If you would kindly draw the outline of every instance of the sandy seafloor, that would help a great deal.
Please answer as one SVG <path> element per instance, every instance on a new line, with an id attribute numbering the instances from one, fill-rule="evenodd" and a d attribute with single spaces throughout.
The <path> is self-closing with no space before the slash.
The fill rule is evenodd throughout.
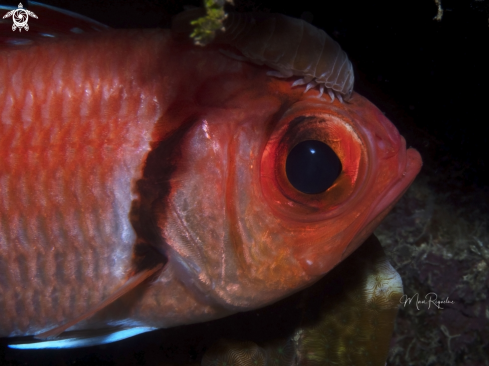
<path id="1" fill-rule="evenodd" d="M 400 1 L 304 1 L 296 2 L 243 0 L 238 4 L 241 9 L 269 10 L 299 17 L 306 11 L 313 15 L 313 24 L 322 27 L 338 41 L 351 57 L 356 72 L 356 89 L 380 108 L 406 138 L 407 144 L 419 150 L 424 160 L 423 169 L 410 189 L 376 231 L 391 262 L 403 279 L 405 295 L 423 297 L 434 292 L 440 300 L 448 299 L 454 303 L 442 305 L 443 309 L 413 304 L 400 305 L 387 365 L 489 365 L 489 302 L 487 298 L 489 283 L 489 182 L 488 137 L 489 131 L 487 77 L 489 39 L 488 26 L 488 0 L 442 1 L 444 12 L 441 22 L 432 20 L 438 11 L 433 0 Z M 192 361 L 200 351 L 194 347 L 178 350 L 165 343 L 164 333 L 157 332 L 110 345 L 77 350 L 32 352 L 8 350 L 2 340 L 0 344 L 0 365 L 158 365 L 178 354 L 175 363 Z M 183 4 L 199 4 L 194 2 L 144 0 L 138 1 L 112 1 L 52 0 L 47 3 L 82 13 L 114 27 L 138 27 L 167 26 L 171 15 L 181 10 Z"/>

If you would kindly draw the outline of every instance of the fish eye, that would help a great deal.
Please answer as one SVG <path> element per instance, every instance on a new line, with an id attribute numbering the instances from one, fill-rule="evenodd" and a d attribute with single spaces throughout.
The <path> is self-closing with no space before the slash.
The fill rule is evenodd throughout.
<path id="1" fill-rule="evenodd" d="M 331 215 L 336 215 L 346 209 L 346 204 L 363 188 L 362 183 L 368 166 L 367 153 L 364 142 L 357 132 L 348 115 L 327 111 L 318 110 L 311 113 L 309 103 L 305 102 L 296 106 L 281 119 L 270 136 L 261 156 L 260 175 L 263 195 L 274 212 L 297 221 L 310 222 L 323 220 Z"/>
<path id="2" fill-rule="evenodd" d="M 292 148 L 288 154 L 286 161 L 286 176 L 292 186 L 300 192 L 308 194 L 316 194 L 324 192 L 333 184 L 340 174 L 342 170 L 342 166 L 339 158 L 330 146 L 321 141 L 315 140 L 307 140 L 299 143 Z"/>

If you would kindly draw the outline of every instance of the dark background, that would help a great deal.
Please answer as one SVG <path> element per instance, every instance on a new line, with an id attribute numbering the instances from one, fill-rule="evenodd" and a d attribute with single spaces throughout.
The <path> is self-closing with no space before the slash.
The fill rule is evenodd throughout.
<path id="1" fill-rule="evenodd" d="M 433 20 L 438 11 L 434 0 L 309 1 L 278 1 L 242 0 L 237 5 L 239 10 L 257 10 L 283 13 L 295 17 L 313 15 L 312 23 L 334 37 L 348 53 L 354 66 L 356 78 L 355 89 L 369 99 L 382 110 L 406 138 L 408 145 L 419 150 L 424 159 L 423 175 L 441 178 L 431 180 L 432 187 L 455 206 L 462 194 L 464 205 L 468 202 L 467 197 L 477 197 L 476 205 L 487 208 L 489 193 L 489 176 L 486 172 L 489 166 L 489 119 L 488 115 L 489 99 L 488 87 L 489 43 L 488 12 L 489 0 L 443 0 L 444 15 L 440 22 Z M 113 27 L 168 27 L 172 15 L 183 10 L 183 5 L 201 5 L 198 1 L 169 0 L 165 1 L 148 0 L 130 1 L 111 0 L 103 1 L 61 0 L 46 0 L 45 3 L 80 13 Z M 143 350 L 162 343 L 149 334 L 134 339 L 91 349 L 51 353 L 48 358 L 53 364 L 60 365 L 80 363 L 103 364 L 145 364 L 149 357 Z M 0 364 L 36 364 L 38 353 L 24 353 L 2 349 L 0 351 Z M 480 344 L 487 349 L 488 339 Z"/>

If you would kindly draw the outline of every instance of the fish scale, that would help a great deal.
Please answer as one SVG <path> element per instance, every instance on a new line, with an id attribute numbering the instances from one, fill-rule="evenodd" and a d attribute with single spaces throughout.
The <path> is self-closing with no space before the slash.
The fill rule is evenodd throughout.
<path id="1" fill-rule="evenodd" d="M 18 348 L 75 347 L 106 343 L 153 329 L 205 321 L 268 305 L 314 283 L 356 249 L 364 241 L 412 181 L 422 165 L 418 152 L 411 150 L 389 121 L 367 100 L 354 92 L 348 103 L 326 100 L 290 81 L 267 77 L 268 69 L 225 57 L 216 45 L 200 48 L 174 38 L 171 30 L 122 31 L 110 30 L 95 34 L 59 36 L 44 41 L 33 25 L 30 46 L 0 40 L 0 145 L 1 218 L 2 222 L 0 262 L 8 279 L 0 284 L 0 336 L 37 335 L 43 342 L 24 345 L 10 345 Z M 283 165 L 293 146 L 310 138 L 330 146 L 344 167 L 331 187 L 316 195 L 307 195 L 289 182 Z M 386 148 L 394 151 L 387 159 Z M 96 331 L 106 327 L 104 335 Z"/>
<path id="2" fill-rule="evenodd" d="M 145 89 L 135 86 L 129 95 L 121 93 L 118 84 L 132 84 L 125 80 L 134 78 L 129 72 L 120 72 L 133 60 L 119 61 L 117 70 L 103 61 L 103 55 L 94 58 L 90 51 L 74 53 L 76 42 L 67 42 L 45 47 L 34 47 L 26 51 L 11 51 L 0 56 L 3 67 L 0 72 L 0 82 L 4 86 L 0 95 L 0 108 L 3 112 L 0 124 L 0 169 L 1 195 L 0 207 L 2 227 L 0 234 L 0 242 L 9 244 L 0 246 L 0 263 L 8 263 L 1 276 L 12 286 L 0 286 L 0 309 L 4 309 L 0 322 L 0 336 L 32 333 L 65 321 L 71 317 L 72 312 L 81 313 L 102 300 L 116 287 L 125 281 L 129 271 L 134 234 L 127 215 L 133 195 L 131 176 L 137 176 L 143 158 L 149 149 L 148 133 L 141 133 L 135 138 L 128 138 L 128 132 L 136 126 L 149 127 L 157 120 L 158 105 L 146 96 L 153 86 Z M 138 37 L 130 45 L 137 55 Z M 32 107 L 31 99 L 42 101 Z M 107 43 L 101 42 L 98 47 L 105 48 Z M 119 154 L 123 148 L 128 154 Z M 86 90 L 81 85 L 89 86 Z"/>

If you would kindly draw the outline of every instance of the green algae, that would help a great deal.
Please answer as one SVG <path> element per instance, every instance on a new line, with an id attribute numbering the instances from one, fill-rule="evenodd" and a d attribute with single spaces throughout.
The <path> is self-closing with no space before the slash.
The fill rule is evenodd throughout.
<path id="1" fill-rule="evenodd" d="M 196 45 L 204 46 L 211 42 L 215 37 L 217 31 L 224 31 L 223 23 L 227 16 L 223 6 L 227 3 L 233 4 L 233 0 L 205 0 L 204 3 L 206 14 L 199 18 L 190 22 L 194 29 L 190 36 Z"/>

